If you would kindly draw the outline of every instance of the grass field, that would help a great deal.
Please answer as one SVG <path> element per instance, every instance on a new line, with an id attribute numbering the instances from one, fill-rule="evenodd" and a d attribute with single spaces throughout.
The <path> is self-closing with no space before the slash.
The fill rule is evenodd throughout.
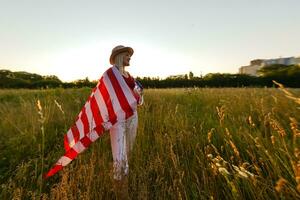
<path id="1" fill-rule="evenodd" d="M 244 89 L 214 89 L 204 88 L 202 89 L 150 89 L 145 91 L 145 104 L 139 108 L 139 123 L 137 139 L 130 159 L 129 194 L 132 199 L 300 199 L 300 106 L 299 99 L 288 98 L 286 93 L 277 89 Z M 48 170 L 64 152 L 63 143 L 63 136 L 73 122 L 90 93 L 90 89 L 25 90 L 0 90 L 0 199 L 114 199 L 112 176 L 112 158 L 108 132 L 61 172 L 46 181 L 42 179 L 41 174 Z M 300 97 L 300 90 L 290 90 L 295 97 Z M 38 109 L 38 100 L 42 109 Z"/>

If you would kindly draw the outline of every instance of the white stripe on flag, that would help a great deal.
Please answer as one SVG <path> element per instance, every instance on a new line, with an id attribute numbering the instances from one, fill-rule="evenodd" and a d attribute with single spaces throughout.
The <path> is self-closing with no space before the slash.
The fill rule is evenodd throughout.
<path id="1" fill-rule="evenodd" d="M 73 134 L 71 129 L 69 129 L 69 131 L 67 133 L 68 143 L 70 147 L 73 147 L 75 143 Z"/>
<path id="2" fill-rule="evenodd" d="M 81 142 L 79 141 L 74 145 L 73 149 L 78 153 L 80 153 L 85 150 L 85 148 Z"/>
<path id="3" fill-rule="evenodd" d="M 62 156 L 57 162 L 58 165 L 66 166 L 67 165 L 72 161 L 71 159 L 65 156 Z"/>
<path id="4" fill-rule="evenodd" d="M 76 125 L 80 134 L 79 140 L 83 138 L 84 136 L 84 128 L 81 118 L 79 118 L 76 123 Z"/>
<path id="5" fill-rule="evenodd" d="M 86 110 L 86 113 L 89 125 L 89 130 L 91 131 L 96 126 L 95 123 L 92 113 L 90 101 L 88 101 L 85 106 Z"/>
<path id="6" fill-rule="evenodd" d="M 93 142 L 97 140 L 99 137 L 98 133 L 94 130 L 92 130 L 92 132 L 88 135 L 89 139 Z"/>

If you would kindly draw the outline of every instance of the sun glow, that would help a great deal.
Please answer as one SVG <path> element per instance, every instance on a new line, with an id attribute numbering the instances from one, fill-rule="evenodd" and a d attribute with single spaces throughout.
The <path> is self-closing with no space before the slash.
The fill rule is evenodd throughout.
<path id="1" fill-rule="evenodd" d="M 177 55 L 169 51 L 149 45 L 133 42 L 125 42 L 127 41 L 116 44 L 115 42 L 107 42 L 95 43 L 88 45 L 77 47 L 73 47 L 69 49 L 65 49 L 52 55 L 49 55 L 43 60 L 39 62 L 48 64 L 43 64 L 43 72 L 47 74 L 54 74 L 64 81 L 71 81 L 87 77 L 91 80 L 98 80 L 106 69 L 110 67 L 109 58 L 112 48 L 119 44 L 131 46 L 135 51 L 131 59 L 130 65 L 127 69 L 133 76 L 146 77 L 157 77 L 164 78 L 170 75 L 187 73 L 189 70 L 190 63 L 187 62 L 191 60 L 187 57 L 182 55 Z"/>
<path id="2" fill-rule="evenodd" d="M 136 51 L 132 58 L 132 66 L 130 69 L 135 76 L 157 77 L 164 78 L 170 75 L 187 73 L 191 64 L 190 61 L 191 61 L 187 56 L 183 55 L 179 55 L 167 50 L 160 49 L 160 48 L 142 45 L 136 45 Z"/>
<path id="3" fill-rule="evenodd" d="M 71 81 L 79 79 L 83 79 L 88 76 L 92 80 L 98 79 L 100 75 L 104 72 L 104 60 L 102 59 L 102 55 L 106 57 L 109 54 L 98 48 L 98 45 L 88 45 L 86 46 L 78 47 L 74 47 L 71 49 L 67 49 L 61 52 L 56 53 L 48 64 L 51 69 L 51 73 L 57 74 L 62 80 L 67 81 Z M 108 64 L 105 65 L 108 66 Z"/>

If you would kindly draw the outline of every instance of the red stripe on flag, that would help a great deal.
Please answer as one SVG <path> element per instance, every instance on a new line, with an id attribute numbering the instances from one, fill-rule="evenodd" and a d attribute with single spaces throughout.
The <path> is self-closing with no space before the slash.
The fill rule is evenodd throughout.
<path id="1" fill-rule="evenodd" d="M 94 94 L 97 88 L 98 87 L 94 87 L 92 90 L 93 95 Z"/>
<path id="2" fill-rule="evenodd" d="M 44 176 L 45 180 L 46 179 L 52 176 L 62 169 L 64 167 L 61 165 L 55 165 L 54 167 L 47 172 Z"/>
<path id="3" fill-rule="evenodd" d="M 62 170 L 63 166 L 59 164 L 55 164 L 54 167 L 49 170 L 44 176 L 44 178 L 48 178 L 52 176 L 59 171 Z M 66 152 L 64 156 L 70 158 L 72 160 L 74 160 L 78 155 L 78 153 L 73 149 L 75 148 L 70 148 L 69 151 Z M 83 145 L 85 148 L 85 149 L 89 147 L 90 146 L 92 142 L 88 136 L 86 134 L 80 141 Z M 104 133 L 102 125 L 95 128 L 95 129 L 99 136 Z"/>
<path id="4" fill-rule="evenodd" d="M 80 136 L 79 130 L 78 129 L 76 125 L 76 124 L 72 126 L 71 129 L 73 136 L 75 144 L 78 140 L 79 140 Z M 70 144 L 70 141 L 69 142 Z"/>
<path id="5" fill-rule="evenodd" d="M 100 80 L 102 84 L 101 83 L 99 89 L 102 96 L 106 105 L 108 111 L 109 117 L 109 121 L 113 124 L 115 124 L 117 119 L 117 117 L 113 108 L 113 106 L 111 100 L 111 99 L 108 92 L 103 80 L 103 76 Z"/>
<path id="6" fill-rule="evenodd" d="M 83 144 L 85 148 L 89 148 L 88 147 L 91 143 L 92 142 L 86 135 L 85 137 L 81 139 L 81 143 Z"/>
<path id="7" fill-rule="evenodd" d="M 78 154 L 79 153 L 75 151 L 74 148 L 71 148 L 68 152 L 64 153 L 66 154 L 64 155 L 72 160 L 76 158 Z"/>
<path id="8" fill-rule="evenodd" d="M 44 176 L 44 178 L 48 178 L 52 176 L 59 171 L 63 169 L 63 168 L 62 164 L 55 164 L 54 167 L 49 170 Z M 78 153 L 72 148 L 70 150 L 66 152 L 64 156 L 70 158 L 71 160 L 71 161 L 75 159 L 77 157 Z"/>
<path id="9" fill-rule="evenodd" d="M 126 115 L 126 119 L 133 115 L 133 111 L 130 105 L 129 104 L 127 99 L 120 85 L 113 72 L 112 68 L 110 68 L 107 72 L 108 76 L 117 96 L 118 99 L 121 107 L 123 111 L 124 111 Z"/>
<path id="10" fill-rule="evenodd" d="M 89 123 L 86 112 L 86 110 L 85 105 L 82 110 L 81 120 L 84 128 L 84 134 L 85 136 L 88 132 L 89 133 L 90 130 L 89 127 L 90 126 Z"/>
<path id="11" fill-rule="evenodd" d="M 104 133 L 104 129 L 102 125 L 100 126 L 101 125 L 97 126 L 93 129 L 97 132 L 97 133 L 99 136 L 103 134 Z"/>
<path id="12" fill-rule="evenodd" d="M 91 99 L 90 103 L 93 117 L 95 122 L 96 126 L 101 125 L 103 121 L 101 114 L 100 115 L 100 110 L 98 106 L 97 102 L 94 95 Z"/>

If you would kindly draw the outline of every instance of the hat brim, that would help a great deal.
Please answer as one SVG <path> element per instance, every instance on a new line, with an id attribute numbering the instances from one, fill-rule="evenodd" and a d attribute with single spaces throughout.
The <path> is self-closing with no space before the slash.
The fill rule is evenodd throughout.
<path id="1" fill-rule="evenodd" d="M 111 65 L 115 64 L 114 60 L 117 55 L 124 52 L 128 52 L 130 55 L 131 56 L 133 55 L 134 51 L 131 47 L 125 47 L 120 49 L 119 49 L 113 52 L 110 57 L 110 64 L 113 64 Z"/>

